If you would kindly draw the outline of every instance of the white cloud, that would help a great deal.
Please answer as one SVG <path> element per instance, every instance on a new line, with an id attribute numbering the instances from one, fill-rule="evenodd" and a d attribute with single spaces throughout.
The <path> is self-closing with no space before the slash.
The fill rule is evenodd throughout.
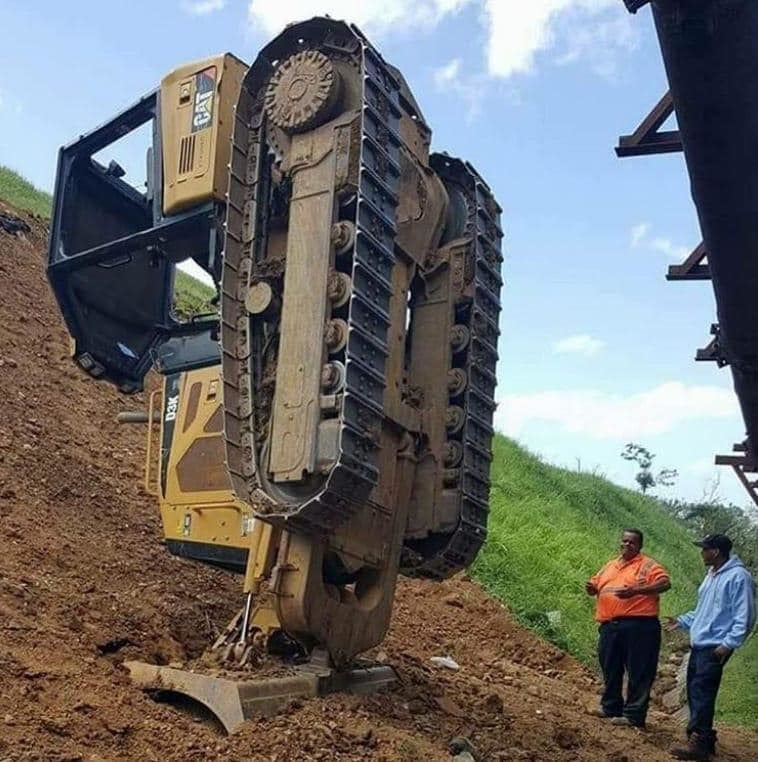
<path id="1" fill-rule="evenodd" d="M 566 51 L 558 58 L 558 63 L 563 65 L 582 60 L 587 61 L 591 69 L 599 76 L 611 80 L 617 75 L 619 53 L 632 52 L 639 43 L 640 36 L 639 27 L 627 14 L 615 14 L 608 18 L 599 18 L 596 22 L 569 24 L 566 31 Z"/>
<path id="2" fill-rule="evenodd" d="M 327 15 L 354 23 L 371 32 L 378 33 L 397 27 L 414 28 L 428 28 L 435 25 L 445 17 L 456 13 L 475 0 L 396 0 L 250 0 L 248 7 L 248 18 L 251 23 L 272 36 L 281 32 L 286 24 L 319 15 Z"/>
<path id="3" fill-rule="evenodd" d="M 537 54 L 556 47 L 563 48 L 558 61 L 564 63 L 587 59 L 594 70 L 606 77 L 613 74 L 619 51 L 628 51 L 636 46 L 639 34 L 619 0 L 248 0 L 248 22 L 268 35 L 277 35 L 289 23 L 324 14 L 356 23 L 369 33 L 376 34 L 403 29 L 412 31 L 433 29 L 438 23 L 468 7 L 476 8 L 486 36 L 486 74 L 504 78 L 533 71 Z M 198 5 L 211 4 L 222 0 L 197 0 Z"/>
<path id="4" fill-rule="evenodd" d="M 448 85 L 458 83 L 461 63 L 461 58 L 454 58 L 444 65 L 434 70 L 433 75 L 436 86 L 441 89 Z"/>
<path id="5" fill-rule="evenodd" d="M 487 58 L 489 73 L 503 77 L 533 71 L 537 54 L 557 45 L 563 35 L 569 45 L 563 60 L 574 60 L 589 53 L 596 53 L 592 45 L 601 45 L 604 49 L 604 57 L 618 47 L 625 48 L 634 43 L 625 27 L 628 22 L 622 15 L 626 12 L 617 0 L 500 0 L 484 0 L 484 17 L 488 27 L 489 39 Z M 623 24 L 624 32 L 620 33 Z"/>
<path id="6" fill-rule="evenodd" d="M 679 382 L 667 382 L 651 389 L 624 397 L 605 393 L 597 390 L 547 391 L 530 394 L 507 395 L 501 400 L 496 415 L 496 427 L 512 436 L 519 436 L 529 421 L 540 421 L 554 424 L 569 433 L 583 435 L 600 440 L 627 440 L 645 436 L 662 434 L 687 421 L 726 418 L 739 415 L 735 395 L 727 389 L 713 386 L 689 386 Z"/>
<path id="7" fill-rule="evenodd" d="M 671 238 L 664 236 L 660 236 L 650 237 L 652 226 L 648 223 L 640 223 L 632 228 L 630 236 L 630 244 L 631 248 L 646 248 L 651 249 L 663 254 L 670 260 L 680 262 L 688 256 L 690 251 L 687 247 L 675 244 Z"/>
<path id="8" fill-rule="evenodd" d="M 559 354 L 570 353 L 583 355 L 588 357 L 596 355 L 605 345 L 604 341 L 597 339 L 585 334 L 580 335 L 574 335 L 563 339 L 553 344 L 553 351 Z"/>
<path id="9" fill-rule="evenodd" d="M 185 0 L 182 7 L 188 14 L 199 16 L 203 16 L 220 10 L 224 8 L 226 4 L 226 0 Z"/>
<path id="10" fill-rule="evenodd" d="M 634 226 L 631 231 L 631 239 L 630 244 L 632 248 L 638 248 L 647 237 L 651 229 L 651 225 L 648 223 L 641 223 Z"/>
<path id="11" fill-rule="evenodd" d="M 465 119 L 469 123 L 481 114 L 483 101 L 486 90 L 486 84 L 484 75 L 463 75 L 461 71 L 461 58 L 454 58 L 447 63 L 433 70 L 432 74 L 436 89 L 447 94 L 454 94 L 461 98 L 466 105 Z"/>
<path id="12" fill-rule="evenodd" d="M 657 251 L 663 254 L 668 258 L 675 261 L 680 261 L 686 258 L 691 251 L 686 247 L 674 244 L 670 238 L 666 237 L 655 237 L 650 243 L 651 247 Z"/>

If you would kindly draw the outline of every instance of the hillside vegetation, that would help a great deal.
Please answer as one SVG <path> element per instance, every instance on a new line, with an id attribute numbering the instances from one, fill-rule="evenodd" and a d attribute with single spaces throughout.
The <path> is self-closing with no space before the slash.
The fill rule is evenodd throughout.
<path id="1" fill-rule="evenodd" d="M 621 530 L 632 526 L 641 529 L 646 537 L 644 551 L 664 564 L 672 577 L 672 589 L 662 597 L 662 615 L 675 615 L 694 607 L 698 587 L 705 573 L 698 548 L 693 545 L 691 532 L 658 501 L 618 486 L 598 476 L 561 469 L 546 464 L 510 440 L 498 435 L 495 440 L 488 542 L 475 563 L 474 574 L 488 590 L 506 603 L 519 620 L 594 667 L 597 627 L 593 620 L 594 601 L 584 593 L 584 581 L 618 551 Z M 758 727 L 754 703 L 758 690 L 758 636 L 754 636 L 733 657 L 726 671 L 719 701 L 719 720 Z"/>
<path id="2" fill-rule="evenodd" d="M 215 312 L 217 308 L 212 305 L 211 300 L 215 295 L 214 289 L 181 270 L 177 269 L 175 283 L 175 298 L 174 307 L 177 317 L 181 319 L 187 319 L 193 316 L 207 314 Z"/>
<path id="3" fill-rule="evenodd" d="M 589 474 L 577 473 L 549 466 L 502 436 L 495 437 L 489 539 L 474 567 L 474 574 L 490 592 L 505 601 L 520 621 L 590 665 L 595 666 L 596 627 L 592 619 L 593 603 L 583 592 L 584 580 L 616 552 L 621 528 L 637 526 L 645 532 L 645 551 L 660 560 L 671 572 L 674 588 L 664 596 L 663 614 L 674 614 L 692 608 L 704 572 L 699 554 L 685 525 L 671 515 L 661 503 Z M 758 694 L 758 637 L 754 637 L 731 659 L 720 698 L 719 714 L 722 721 L 758 727 L 752 698 Z M 0 199 L 41 216 L 50 216 L 51 198 L 13 171 L 0 166 Z M 211 311 L 212 288 L 177 270 L 175 310 L 181 317 Z"/>
<path id="4" fill-rule="evenodd" d="M 52 200 L 49 194 L 36 188 L 24 178 L 13 170 L 0 165 L 0 198 L 4 199 L 18 208 L 46 218 L 50 216 Z"/>

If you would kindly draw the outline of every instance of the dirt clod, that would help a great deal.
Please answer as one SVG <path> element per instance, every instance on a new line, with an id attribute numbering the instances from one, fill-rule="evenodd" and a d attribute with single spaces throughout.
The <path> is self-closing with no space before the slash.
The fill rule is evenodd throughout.
<path id="1" fill-rule="evenodd" d="M 570 728 L 558 728 L 554 733 L 554 738 L 558 746 L 562 749 L 567 750 L 576 748 L 581 745 L 578 733 L 574 730 Z"/>

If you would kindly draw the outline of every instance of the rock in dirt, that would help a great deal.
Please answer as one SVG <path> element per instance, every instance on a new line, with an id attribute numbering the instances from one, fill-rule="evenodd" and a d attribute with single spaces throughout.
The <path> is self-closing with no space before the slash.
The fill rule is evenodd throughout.
<path id="1" fill-rule="evenodd" d="M 459 595 L 455 593 L 449 593 L 442 598 L 443 603 L 450 606 L 457 608 L 463 608 L 464 604 Z"/>
<path id="2" fill-rule="evenodd" d="M 462 736 L 455 736 L 450 742 L 448 746 L 451 755 L 469 754 L 471 756 L 475 758 L 476 755 L 474 747 L 470 740 L 466 737 Z"/>
<path id="3" fill-rule="evenodd" d="M 581 745 L 580 739 L 578 733 L 574 730 L 570 728 L 557 728 L 555 731 L 553 736 L 556 743 L 561 749 L 568 750 L 575 749 Z"/>
<path id="4" fill-rule="evenodd" d="M 456 671 L 460 670 L 460 666 L 455 660 L 448 656 L 436 656 L 431 658 L 429 660 L 437 666 L 451 670 Z"/>
<path id="5" fill-rule="evenodd" d="M 503 700 L 497 693 L 492 693 L 488 695 L 484 701 L 484 708 L 489 714 L 500 715 L 504 713 L 504 705 Z"/>
<path id="6" fill-rule="evenodd" d="M 434 699 L 439 708 L 448 715 L 460 718 L 464 718 L 468 716 L 468 713 L 461 708 L 453 699 L 445 696 L 441 696 Z"/>
<path id="7" fill-rule="evenodd" d="M 30 226 L 21 218 L 11 214 L 0 212 L 0 230 L 12 235 L 18 235 L 31 232 Z"/>

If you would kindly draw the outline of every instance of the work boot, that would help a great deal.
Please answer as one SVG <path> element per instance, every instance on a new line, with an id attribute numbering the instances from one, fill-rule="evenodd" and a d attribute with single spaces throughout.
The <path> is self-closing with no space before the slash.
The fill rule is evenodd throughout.
<path id="1" fill-rule="evenodd" d="M 707 743 L 698 733 L 692 733 L 688 739 L 686 745 L 671 747 L 670 752 L 673 757 L 680 760 L 709 760 L 712 752 Z"/>
<path id="2" fill-rule="evenodd" d="M 588 714 L 592 716 L 597 717 L 604 719 L 611 719 L 618 718 L 618 715 L 611 715 L 606 713 L 601 707 L 588 710 Z"/>
<path id="3" fill-rule="evenodd" d="M 645 722 L 640 723 L 632 720 L 626 716 L 620 716 L 618 717 L 613 717 L 611 720 L 611 724 L 618 726 L 623 726 L 635 728 L 639 730 L 645 730 Z"/>

